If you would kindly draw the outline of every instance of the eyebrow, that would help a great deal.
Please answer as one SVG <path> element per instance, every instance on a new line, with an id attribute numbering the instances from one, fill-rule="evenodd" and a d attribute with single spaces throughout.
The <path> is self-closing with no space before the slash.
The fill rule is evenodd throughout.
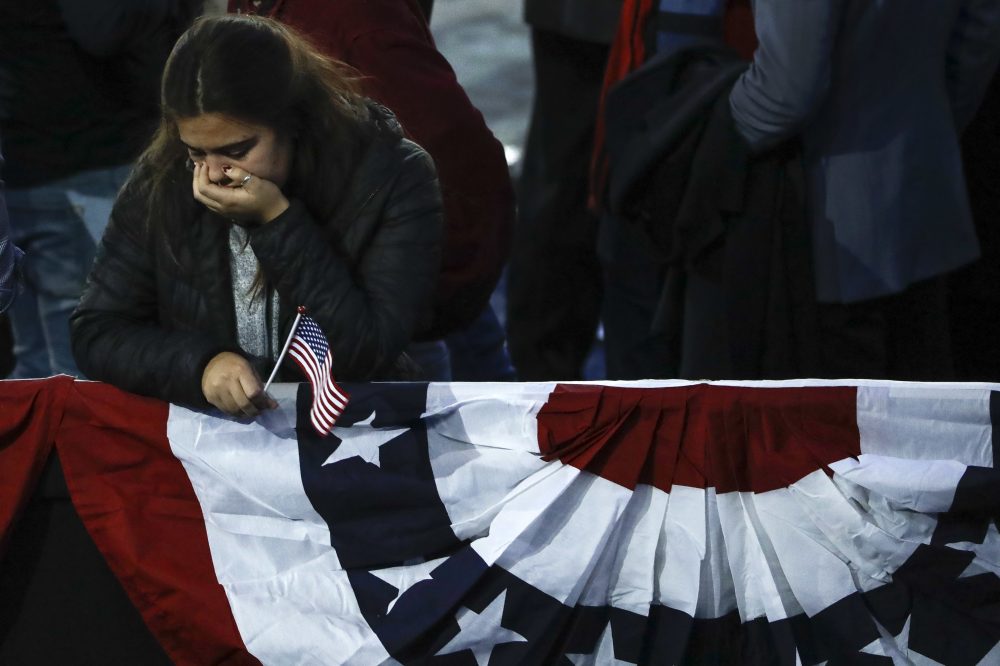
<path id="1" fill-rule="evenodd" d="M 231 152 L 238 151 L 242 149 L 251 149 L 259 140 L 259 136 L 253 136 L 247 139 L 233 143 L 213 148 L 206 149 L 193 147 L 182 141 L 181 142 L 188 150 L 202 152 L 214 153 Z"/>

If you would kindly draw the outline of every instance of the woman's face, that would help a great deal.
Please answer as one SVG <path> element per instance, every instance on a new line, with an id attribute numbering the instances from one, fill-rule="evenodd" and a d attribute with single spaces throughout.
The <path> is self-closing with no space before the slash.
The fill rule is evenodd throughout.
<path id="1" fill-rule="evenodd" d="M 225 185 L 230 182 L 223 169 L 228 166 L 238 167 L 260 178 L 273 182 L 279 187 L 283 187 L 288 178 L 293 155 L 291 140 L 286 137 L 279 137 L 274 130 L 266 126 L 249 123 L 219 113 L 206 113 L 198 116 L 178 119 L 177 124 L 180 139 L 187 149 L 189 157 L 193 162 L 201 162 L 208 166 L 208 177 L 213 183 Z"/>

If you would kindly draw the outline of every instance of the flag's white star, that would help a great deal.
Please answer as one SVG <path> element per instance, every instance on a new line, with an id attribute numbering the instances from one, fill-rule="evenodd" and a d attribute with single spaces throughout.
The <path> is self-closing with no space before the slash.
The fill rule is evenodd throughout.
<path id="1" fill-rule="evenodd" d="M 604 631 L 598 641 L 595 651 L 591 654 L 568 654 L 564 655 L 576 666 L 593 665 L 612 665 L 614 666 L 632 664 L 634 662 L 629 662 L 617 659 L 614 652 L 613 639 L 612 631 L 610 622 L 608 622 Z"/>
<path id="2" fill-rule="evenodd" d="M 911 620 L 912 616 L 908 616 L 900 633 L 894 636 L 876 620 L 876 625 L 881 635 L 859 651 L 863 653 L 893 658 L 895 664 L 897 660 L 903 660 L 898 663 L 908 663 L 908 645 Z"/>
<path id="3" fill-rule="evenodd" d="M 969 542 L 959 542 L 947 544 L 949 547 L 974 553 L 976 557 L 958 578 L 964 578 L 980 574 L 989 571 L 1000 577 L 1000 566 L 996 563 L 1000 563 L 1000 533 L 995 522 L 991 522 L 981 543 Z"/>
<path id="4" fill-rule="evenodd" d="M 323 464 L 324 466 L 354 457 L 359 457 L 363 460 L 381 468 L 379 449 L 383 445 L 409 430 L 409 428 L 373 428 L 371 425 L 375 417 L 374 410 L 368 418 L 349 427 L 333 427 L 332 434 L 341 440 L 340 444 Z"/>
<path id="5" fill-rule="evenodd" d="M 979 661 L 979 664 L 996 664 L 1000 663 L 1000 641 Z"/>
<path id="6" fill-rule="evenodd" d="M 431 572 L 439 566 L 447 558 L 439 558 L 434 560 L 426 561 L 417 564 L 370 571 L 372 575 L 398 589 L 395 597 L 387 606 L 386 613 L 390 613 L 397 601 L 410 589 L 418 583 L 425 580 L 432 580 Z"/>
<path id="7" fill-rule="evenodd" d="M 460 627 L 459 633 L 434 656 L 454 653 L 468 649 L 472 651 L 479 666 L 487 666 L 494 647 L 499 644 L 514 642 L 527 642 L 526 638 L 519 634 L 501 626 L 502 616 L 506 595 L 506 589 L 492 601 L 482 613 L 478 613 L 466 607 L 459 609 L 456 619 Z"/>

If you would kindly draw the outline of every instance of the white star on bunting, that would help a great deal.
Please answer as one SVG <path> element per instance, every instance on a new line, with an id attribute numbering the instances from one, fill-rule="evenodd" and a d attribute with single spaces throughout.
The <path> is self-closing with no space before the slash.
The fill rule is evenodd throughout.
<path id="1" fill-rule="evenodd" d="M 353 457 L 357 457 L 380 468 L 380 447 L 409 430 L 409 428 L 373 428 L 371 425 L 375 417 L 375 410 L 368 418 L 351 426 L 345 427 L 335 426 L 330 433 L 341 440 L 340 444 L 323 464 L 324 466 L 345 460 Z"/>
<path id="2" fill-rule="evenodd" d="M 501 626 L 502 616 L 507 591 L 505 590 L 492 601 L 480 614 L 466 607 L 460 608 L 456 616 L 460 629 L 459 633 L 434 656 L 454 653 L 468 649 L 472 651 L 479 666 L 486 666 L 496 645 L 513 642 L 527 642 L 526 638 L 515 632 Z"/>
<path id="3" fill-rule="evenodd" d="M 876 625 L 881 635 L 866 646 L 860 650 L 860 652 L 873 655 L 891 657 L 895 664 L 897 660 L 904 660 L 900 663 L 908 663 L 908 646 L 911 616 L 908 616 L 899 634 L 894 636 L 876 620 Z"/>
<path id="4" fill-rule="evenodd" d="M 948 544 L 952 548 L 975 553 L 975 558 L 958 578 L 964 578 L 988 571 L 1000 577 L 1000 533 L 995 522 L 991 522 L 982 543 L 968 542 L 960 542 Z"/>
<path id="5" fill-rule="evenodd" d="M 979 664 L 995 664 L 1000 663 L 1000 641 L 979 661 Z"/>
<path id="6" fill-rule="evenodd" d="M 610 622 L 608 622 L 604 631 L 599 639 L 593 654 L 568 654 L 564 655 L 576 666 L 597 665 L 608 665 L 616 666 L 623 665 L 630 665 L 634 662 L 629 662 L 617 659 L 614 652 L 613 639 L 612 631 Z"/>
<path id="7" fill-rule="evenodd" d="M 415 565 L 403 566 L 379 570 L 370 570 L 371 574 L 397 589 L 397 596 L 387 605 L 386 614 L 390 613 L 397 602 L 407 591 L 417 584 L 425 580 L 432 580 L 431 572 L 448 558 L 439 558 L 434 560 L 425 561 Z"/>

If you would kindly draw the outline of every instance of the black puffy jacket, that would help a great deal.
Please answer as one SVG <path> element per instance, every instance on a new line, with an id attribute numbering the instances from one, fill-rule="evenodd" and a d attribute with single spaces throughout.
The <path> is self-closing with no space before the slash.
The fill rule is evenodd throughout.
<path id="1" fill-rule="evenodd" d="M 279 293 L 282 339 L 288 334 L 297 305 L 305 306 L 329 339 L 337 380 L 400 379 L 397 368 L 405 346 L 429 319 L 431 296 L 439 268 L 442 222 L 440 194 L 432 160 L 419 146 L 402 138 L 397 124 L 382 123 L 379 131 L 364 148 L 332 218 L 316 220 L 300 201 L 292 200 L 289 209 L 270 223 L 250 229 L 250 244 L 267 279 Z M 71 320 L 73 351 L 81 371 L 90 379 L 108 382 L 128 391 L 186 405 L 206 406 L 200 379 L 209 360 L 221 351 L 233 351 L 252 358 L 238 347 L 229 262 L 228 222 L 199 205 L 189 233 L 174 259 L 150 233 L 145 218 L 146 201 L 128 184 L 116 203 L 83 296 Z M 271 370 L 261 359 L 252 359 L 262 374 Z M 142 182 L 142 168 L 129 183 Z M 177 195 L 190 197 L 190 185 Z"/>

